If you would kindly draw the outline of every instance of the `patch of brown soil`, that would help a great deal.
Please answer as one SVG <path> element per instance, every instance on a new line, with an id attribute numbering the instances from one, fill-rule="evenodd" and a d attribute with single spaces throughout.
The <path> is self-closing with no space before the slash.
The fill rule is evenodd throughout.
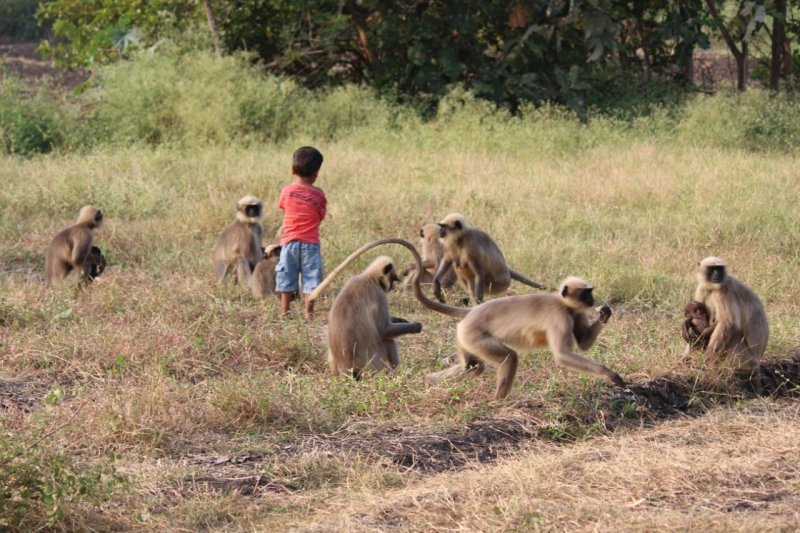
<path id="1" fill-rule="evenodd" d="M 55 385 L 53 380 L 43 376 L 27 378 L 12 378 L 0 377 L 0 412 L 18 412 L 29 413 L 41 407 L 44 396 L 53 389 Z"/>
<path id="2" fill-rule="evenodd" d="M 51 83 L 69 90 L 73 89 L 88 79 L 88 73 L 82 69 L 64 71 L 57 68 L 51 62 L 42 58 L 38 51 L 38 42 L 0 44 L 0 80 L 10 75 L 21 79 L 32 88 L 38 85 Z"/>

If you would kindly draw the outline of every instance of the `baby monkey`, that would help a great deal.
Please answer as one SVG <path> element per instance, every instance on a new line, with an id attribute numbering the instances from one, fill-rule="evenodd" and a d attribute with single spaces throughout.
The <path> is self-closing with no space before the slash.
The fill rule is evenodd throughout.
<path id="1" fill-rule="evenodd" d="M 711 335 L 715 328 L 716 324 L 711 323 L 708 309 L 703 303 L 696 301 L 691 301 L 685 305 L 685 312 L 686 320 L 683 322 L 681 331 L 683 339 L 688 343 L 684 356 L 688 355 L 693 349 L 704 351 L 708 346 Z"/>

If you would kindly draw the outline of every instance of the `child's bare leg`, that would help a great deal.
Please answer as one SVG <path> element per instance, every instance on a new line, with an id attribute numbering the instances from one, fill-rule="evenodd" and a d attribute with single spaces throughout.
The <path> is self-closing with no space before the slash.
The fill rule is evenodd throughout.
<path id="1" fill-rule="evenodd" d="M 280 295 L 281 308 L 282 312 L 282 316 L 286 316 L 288 314 L 289 310 L 290 303 L 292 299 L 293 293 L 289 292 L 281 292 Z"/>
<path id="2" fill-rule="evenodd" d="M 305 311 L 307 321 L 311 321 L 315 318 L 314 309 L 314 301 L 309 299 L 310 295 L 309 293 L 304 293 Z"/>

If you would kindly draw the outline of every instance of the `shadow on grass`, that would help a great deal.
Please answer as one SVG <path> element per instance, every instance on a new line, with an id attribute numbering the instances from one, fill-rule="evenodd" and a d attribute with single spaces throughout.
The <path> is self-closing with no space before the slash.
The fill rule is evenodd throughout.
<path id="1" fill-rule="evenodd" d="M 249 453 L 239 456 L 186 458 L 201 469 L 201 476 L 180 480 L 180 493 L 200 489 L 227 492 L 236 491 L 243 495 L 255 496 L 264 492 L 289 492 L 305 488 L 307 482 L 301 474 L 270 476 L 261 465 L 285 457 L 283 464 L 292 464 L 290 457 L 302 456 L 337 457 L 354 454 L 364 459 L 383 461 L 425 474 L 457 470 L 475 464 L 491 463 L 502 457 L 507 457 L 524 444 L 536 441 L 561 444 L 575 443 L 598 434 L 608 434 L 618 429 L 648 427 L 675 418 L 701 416 L 711 408 L 730 406 L 740 401 L 757 397 L 749 381 L 720 379 L 719 375 L 688 379 L 689 371 L 664 375 L 646 382 L 632 383 L 626 388 L 612 388 L 602 385 L 589 390 L 555 415 L 542 403 L 508 403 L 510 415 L 473 421 L 461 430 L 441 433 L 421 432 L 419 428 L 396 427 L 367 434 L 346 431 L 333 435 L 310 435 L 282 448 L 275 455 L 268 453 Z M 762 396 L 773 398 L 800 396 L 800 349 L 786 358 L 762 364 Z"/>
<path id="2" fill-rule="evenodd" d="M 650 426 L 665 420 L 681 417 L 700 416 L 712 407 L 724 406 L 756 396 L 750 379 L 721 381 L 717 377 L 690 381 L 680 374 L 668 374 L 643 383 L 632 383 L 626 388 L 606 388 L 590 390 L 579 404 L 597 408 L 581 409 L 563 414 L 555 422 L 539 420 L 522 415 L 518 418 L 481 420 L 470 423 L 465 430 L 438 435 L 408 435 L 401 432 L 393 438 L 388 434 L 374 442 L 364 443 L 364 450 L 384 455 L 389 454 L 393 463 L 426 473 L 434 473 L 462 468 L 470 463 L 488 463 L 517 448 L 527 440 L 536 439 L 565 443 L 576 442 L 597 433 L 612 431 L 618 428 Z M 761 395 L 774 398 L 800 395 L 800 350 L 788 358 L 764 363 L 761 370 Z"/>

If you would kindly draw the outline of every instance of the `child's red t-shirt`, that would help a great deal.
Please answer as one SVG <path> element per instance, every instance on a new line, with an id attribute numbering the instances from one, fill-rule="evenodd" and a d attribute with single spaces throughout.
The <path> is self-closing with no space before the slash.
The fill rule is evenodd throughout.
<path id="1" fill-rule="evenodd" d="M 307 243 L 320 244 L 319 227 L 326 214 L 327 200 L 323 191 L 316 187 L 295 183 L 284 186 L 281 192 L 277 206 L 284 211 L 283 229 L 280 242 L 282 246 L 294 240 Z"/>

